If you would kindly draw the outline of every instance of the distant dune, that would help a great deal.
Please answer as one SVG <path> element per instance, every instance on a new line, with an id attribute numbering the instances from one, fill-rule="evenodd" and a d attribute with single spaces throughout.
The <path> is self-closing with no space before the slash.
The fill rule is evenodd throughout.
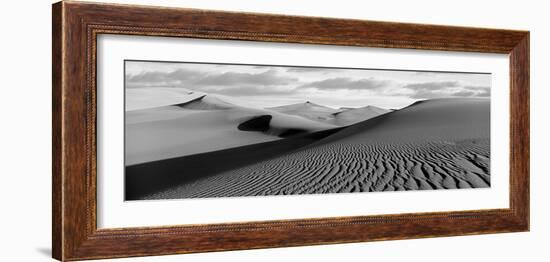
<path id="1" fill-rule="evenodd" d="M 217 97 L 213 96 L 202 95 L 202 96 L 196 98 L 186 102 L 178 104 L 173 105 L 181 108 L 193 110 L 223 110 L 232 109 L 237 106 Z"/>
<path id="2" fill-rule="evenodd" d="M 333 123 L 339 126 L 345 126 L 353 124 L 360 122 L 391 112 L 391 110 L 381 108 L 373 106 L 367 106 L 360 108 L 346 108 L 339 111 L 340 112 L 333 113 L 334 118 Z"/>
<path id="3" fill-rule="evenodd" d="M 393 111 L 341 129 L 330 135 L 291 151 L 278 155 L 274 154 L 268 159 L 252 164 L 183 182 L 156 192 L 138 196 L 137 199 L 153 199 L 244 196 L 382 191 L 428 189 L 481 188 L 490 186 L 490 105 L 489 99 L 457 99 L 441 99 L 418 102 L 404 109 Z M 206 154 L 204 163 L 210 163 Z M 187 172 L 182 170 L 181 176 L 185 177 Z"/>
<path id="4" fill-rule="evenodd" d="M 328 107 L 320 105 L 306 101 L 308 102 L 275 107 L 268 108 L 266 109 L 291 115 L 297 115 L 311 120 L 323 122 L 332 122 L 333 118 L 334 118 L 333 114 L 339 111 L 338 110 Z"/>
<path id="5" fill-rule="evenodd" d="M 354 143 L 358 141 L 378 142 L 382 143 L 399 141 L 452 140 L 457 140 L 479 138 L 490 138 L 490 100 L 478 98 L 448 98 L 419 101 L 409 106 L 351 126 L 328 138 L 323 142 L 336 141 L 343 143 L 347 142 Z"/>
<path id="6" fill-rule="evenodd" d="M 182 88 L 155 87 L 153 88 L 125 88 L 125 106 L 126 111 L 138 110 L 163 106 L 181 103 L 200 96 L 201 95 L 191 90 Z"/>
<path id="7" fill-rule="evenodd" d="M 131 110 L 126 112 L 126 126 L 125 130 L 126 138 L 126 153 L 125 157 L 126 165 L 130 165 L 213 151 L 276 140 L 286 137 L 336 128 L 337 126 L 310 120 L 302 117 L 285 114 L 267 110 L 245 107 L 231 103 L 221 96 L 211 95 L 206 95 L 198 93 L 189 94 L 189 90 L 173 98 L 160 97 L 157 102 L 141 106 L 163 105 L 158 107 Z M 178 100 L 178 103 L 167 105 L 162 104 Z M 162 90 L 167 94 L 171 94 L 176 91 Z"/>
<path id="8" fill-rule="evenodd" d="M 390 112 L 390 110 L 385 109 L 373 106 L 369 106 L 358 108 L 345 108 L 335 109 L 317 104 L 307 101 L 308 102 L 268 108 L 267 109 L 287 114 L 300 116 L 311 120 L 338 126 L 345 126 L 361 122 L 374 117 Z"/>

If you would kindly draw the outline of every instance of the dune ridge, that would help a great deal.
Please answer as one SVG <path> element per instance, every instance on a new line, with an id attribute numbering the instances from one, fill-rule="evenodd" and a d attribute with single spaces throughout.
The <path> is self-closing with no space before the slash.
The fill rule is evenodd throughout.
<path id="1" fill-rule="evenodd" d="M 306 103 L 300 103 L 282 106 L 267 108 L 266 109 L 274 111 L 291 115 L 295 115 L 303 117 L 311 120 L 325 122 L 330 122 L 333 118 L 333 114 L 337 112 L 338 110 L 328 107 L 316 104 L 309 101 L 304 102 Z"/>
<path id="2" fill-rule="evenodd" d="M 337 126 L 310 120 L 302 117 L 267 110 L 241 106 L 228 101 L 223 96 L 198 94 L 194 93 L 193 98 L 187 97 L 186 101 L 180 103 L 136 110 L 126 111 L 126 153 L 125 157 L 126 165 L 130 165 L 195 154 L 272 141 L 298 134 L 309 133 L 336 128 Z M 172 101 L 166 98 L 161 101 Z"/>
<path id="3" fill-rule="evenodd" d="M 266 108 L 266 109 L 290 115 L 300 116 L 311 120 L 338 126 L 345 126 L 361 122 L 380 115 L 390 112 L 392 110 L 389 110 L 370 105 L 368 106 L 357 108 L 345 107 L 337 109 L 332 108 L 316 104 L 309 101 L 304 102 L 306 103 L 300 103 L 276 107 Z"/>
<path id="4" fill-rule="evenodd" d="M 235 105 L 212 96 L 203 95 L 201 96 L 186 102 L 177 104 L 171 106 L 176 106 L 181 108 L 193 110 L 222 110 L 231 109 L 237 107 Z"/>
<path id="5" fill-rule="evenodd" d="M 391 110 L 381 108 L 374 106 L 368 106 L 357 108 L 346 108 L 342 109 L 337 112 L 333 113 L 334 118 L 333 123 L 339 126 L 345 126 L 354 124 L 360 122 L 391 112 Z"/>

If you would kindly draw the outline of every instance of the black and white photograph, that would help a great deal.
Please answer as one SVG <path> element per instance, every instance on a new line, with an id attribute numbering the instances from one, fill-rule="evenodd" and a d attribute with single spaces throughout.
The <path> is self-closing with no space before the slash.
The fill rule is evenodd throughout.
<path id="1" fill-rule="evenodd" d="M 50 261 L 293 262 L 351 262 L 355 260 L 425 262 L 544 261 L 550 237 L 550 177 L 547 166 L 550 144 L 550 76 L 550 33 L 548 9 L 544 1 L 525 0 L 505 3 L 473 0 L 446 2 L 433 0 L 417 1 L 212 0 L 196 1 L 99 0 L 5 1 L 2 14 L 2 106 L 2 226 L 0 261 Z"/>
<path id="2" fill-rule="evenodd" d="M 479 72 L 445 72 L 386 69 L 311 67 L 263 65 L 126 60 L 124 64 L 125 74 L 125 200 L 177 199 L 396 191 L 487 188 L 491 186 L 490 158 L 490 110 L 491 74 Z"/>

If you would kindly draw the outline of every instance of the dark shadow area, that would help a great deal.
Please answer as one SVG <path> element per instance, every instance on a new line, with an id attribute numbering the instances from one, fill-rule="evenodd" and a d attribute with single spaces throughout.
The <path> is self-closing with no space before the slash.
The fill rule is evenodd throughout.
<path id="1" fill-rule="evenodd" d="M 343 129 L 342 127 L 318 132 L 293 136 L 293 137 L 275 141 L 204 153 L 134 165 L 125 167 L 125 200 L 139 200 L 144 196 L 153 193 L 172 187 L 190 182 L 255 163 L 291 152 L 308 145 L 333 134 Z"/>
<path id="2" fill-rule="evenodd" d="M 270 122 L 273 116 L 269 115 L 260 115 L 262 116 L 255 117 L 238 125 L 238 129 L 242 131 L 252 131 L 265 132 L 269 130 L 270 128 Z"/>
<path id="3" fill-rule="evenodd" d="M 207 95 L 203 95 L 199 97 L 191 100 L 184 103 L 176 104 L 172 106 L 175 106 L 183 108 L 187 108 L 186 107 L 193 104 L 197 102 L 199 102 Z M 191 93 L 193 92 L 189 93 L 187 94 L 193 94 Z"/>
<path id="4" fill-rule="evenodd" d="M 291 128 L 286 130 L 277 136 L 284 138 L 285 138 L 301 134 L 307 133 L 307 130 L 301 129 Z"/>
<path id="5" fill-rule="evenodd" d="M 271 128 L 270 123 L 272 119 L 272 115 L 260 115 L 262 116 L 255 117 L 238 125 L 238 129 L 242 131 L 268 132 Z M 288 138 L 299 135 L 308 133 L 308 131 L 304 129 L 292 128 L 284 129 L 281 133 L 276 136 L 283 138 Z"/>

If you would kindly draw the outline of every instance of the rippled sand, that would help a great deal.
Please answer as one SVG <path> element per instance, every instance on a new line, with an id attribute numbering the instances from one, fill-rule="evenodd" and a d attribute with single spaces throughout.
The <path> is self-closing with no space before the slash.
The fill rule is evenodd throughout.
<path id="1" fill-rule="evenodd" d="M 313 142 L 254 163 L 244 164 L 238 167 L 179 183 L 175 182 L 155 192 L 142 195 L 137 199 L 160 199 L 251 196 L 331 193 L 468 188 L 479 188 L 490 187 L 490 104 L 488 99 L 440 99 L 421 102 L 402 109 L 345 128 Z M 183 167 L 180 176 L 185 176 L 187 170 Z M 248 157 L 254 157 L 253 153 L 242 153 Z M 254 150 L 261 151 L 261 147 Z"/>

